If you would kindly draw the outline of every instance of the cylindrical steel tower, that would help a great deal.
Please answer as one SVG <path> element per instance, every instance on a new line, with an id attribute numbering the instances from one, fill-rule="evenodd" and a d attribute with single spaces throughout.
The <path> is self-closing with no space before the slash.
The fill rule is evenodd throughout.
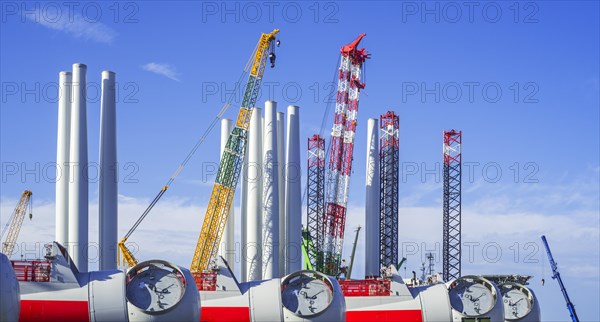
<path id="1" fill-rule="evenodd" d="M 251 118 L 248 136 L 248 162 L 247 173 L 248 187 L 246 200 L 247 204 L 246 235 L 246 244 L 242 245 L 246 250 L 246 257 L 242 260 L 246 260 L 246 280 L 251 281 L 260 280 L 262 277 L 262 240 L 261 236 L 262 206 L 262 190 L 263 186 L 262 181 L 262 127 L 261 123 L 262 117 L 262 108 L 255 108 Z"/>
<path id="2" fill-rule="evenodd" d="M 99 201 L 99 239 L 100 259 L 99 264 L 100 270 L 117 269 L 118 196 L 118 175 L 117 152 L 116 117 L 116 106 L 115 73 L 110 71 L 102 71 L 102 86 L 100 126 L 100 146 Z"/>
<path id="3" fill-rule="evenodd" d="M 263 270 L 262 279 L 270 279 L 279 276 L 279 251 L 278 247 L 279 239 L 279 202 L 280 198 L 279 193 L 279 174 L 277 161 L 278 155 L 277 126 L 277 103 L 273 101 L 266 101 L 265 104 L 263 147 L 263 196 L 262 231 L 262 257 Z"/>
<path id="4" fill-rule="evenodd" d="M 74 262 L 80 272 L 87 272 L 88 268 L 87 248 L 88 243 L 88 164 L 86 98 L 86 65 L 82 64 L 73 64 L 71 119 L 70 140 L 70 165 L 71 175 L 69 179 L 69 206 L 68 239 L 70 252 Z"/>
<path id="5" fill-rule="evenodd" d="M 68 241 L 68 216 L 69 178 L 69 164 L 70 141 L 71 91 L 72 73 L 62 71 L 59 76 L 59 95 L 58 116 L 57 139 L 56 173 L 55 226 L 55 240 L 62 245 L 66 245 Z"/>
<path id="6" fill-rule="evenodd" d="M 299 133 L 299 106 L 288 106 L 286 154 L 285 188 L 286 222 L 286 274 L 300 270 L 302 265 L 301 258 L 302 227 L 301 222 L 301 201 L 302 197 L 301 184 L 300 150 Z"/>
<path id="7" fill-rule="evenodd" d="M 380 199 L 379 192 L 380 188 L 379 157 L 379 147 L 378 120 L 374 118 L 369 118 L 367 126 L 367 141 L 366 174 L 365 183 L 366 189 L 365 212 L 365 242 L 366 246 L 365 251 L 365 276 L 373 277 L 380 275 L 379 244 L 380 246 L 380 217 L 379 212 Z"/>
<path id="8" fill-rule="evenodd" d="M 285 260 L 286 256 L 285 249 L 285 233 L 286 229 L 285 212 L 285 182 L 284 178 L 285 170 L 285 161 L 284 154 L 285 156 L 284 124 L 285 114 L 282 112 L 277 112 L 277 156 L 278 172 L 279 204 L 279 239 L 278 243 L 279 247 L 279 272 L 281 276 L 285 271 Z"/>

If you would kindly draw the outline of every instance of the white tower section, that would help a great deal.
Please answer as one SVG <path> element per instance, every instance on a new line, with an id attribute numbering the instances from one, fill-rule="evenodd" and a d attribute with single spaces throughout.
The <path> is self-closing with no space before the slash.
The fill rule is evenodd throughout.
<path id="1" fill-rule="evenodd" d="M 285 154 L 284 125 L 285 114 L 282 112 L 277 112 L 277 156 L 278 172 L 279 204 L 279 239 L 278 243 L 279 253 L 279 270 L 280 276 L 285 274 L 285 244 L 286 246 L 285 237 L 286 228 L 285 215 L 285 182 L 284 178 L 285 160 L 284 156 Z"/>
<path id="2" fill-rule="evenodd" d="M 246 244 L 241 246 L 246 247 L 246 255 L 244 259 L 246 262 L 246 281 L 260 280 L 262 277 L 262 240 L 261 236 L 262 207 L 263 202 L 262 191 L 263 187 L 262 180 L 263 175 L 262 170 L 262 127 L 261 123 L 262 119 L 262 109 L 258 108 L 254 108 L 249 128 L 248 139 L 249 144 L 248 149 L 248 158 L 247 177 L 248 183 L 247 196 L 246 200 L 247 204 L 246 233 Z"/>
<path id="3" fill-rule="evenodd" d="M 65 247 L 68 240 L 68 211 L 69 181 L 69 169 L 68 165 L 69 159 L 70 132 L 71 96 L 71 88 L 72 76 L 71 72 L 61 72 L 59 76 L 59 96 L 58 115 L 57 138 L 56 172 L 55 227 L 55 240 Z"/>
<path id="4" fill-rule="evenodd" d="M 262 279 L 271 279 L 275 277 L 279 277 L 279 251 L 278 247 L 279 241 L 279 173 L 277 161 L 278 157 L 277 124 L 277 103 L 273 101 L 265 101 L 263 153 L 263 200 L 264 200 L 262 217 L 263 265 Z"/>
<path id="5" fill-rule="evenodd" d="M 225 259 L 232 270 L 234 270 L 235 258 L 235 227 L 234 208 L 233 205 L 230 209 L 226 225 L 223 234 L 219 251 L 219 255 Z M 229 119 L 221 119 L 221 138 L 220 155 L 222 156 L 229 136 L 233 129 L 233 121 Z"/>
<path id="6" fill-rule="evenodd" d="M 378 120 L 374 118 L 368 119 L 367 138 L 366 175 L 365 226 L 366 235 L 365 238 L 366 247 L 365 252 L 365 276 L 380 276 L 379 250 L 380 229 L 380 208 L 380 180 Z"/>
<path id="7" fill-rule="evenodd" d="M 299 106 L 288 106 L 286 142 L 285 193 L 286 240 L 286 274 L 301 270 L 302 262 L 301 257 L 301 244 L 302 240 L 301 231 L 301 200 L 302 198 L 301 185 L 300 147 L 299 132 Z"/>
<path id="8" fill-rule="evenodd" d="M 100 141 L 99 208 L 99 238 L 100 260 L 99 264 L 100 270 L 109 270 L 117 268 L 118 195 L 118 175 L 117 152 L 116 121 L 116 103 L 115 80 L 115 73 L 110 71 L 102 71 L 102 89 L 100 117 Z"/>
<path id="9" fill-rule="evenodd" d="M 20 287 L 11 263 L 7 256 L 4 254 L 0 253 L 0 321 L 18 321 L 20 313 Z"/>
<path id="10" fill-rule="evenodd" d="M 73 64 L 72 87 L 71 123 L 70 136 L 70 170 L 69 187 L 68 230 L 69 252 L 72 256 L 73 261 L 80 272 L 87 272 L 88 268 L 87 248 L 88 244 L 88 174 L 87 127 L 86 104 L 86 65 L 82 64 Z"/>
<path id="11" fill-rule="evenodd" d="M 240 264 L 240 274 L 241 282 L 246 282 L 247 262 L 247 254 L 246 250 L 247 240 L 247 212 L 248 184 L 248 149 L 246 149 L 246 153 L 242 165 L 242 173 L 240 185 L 240 217 L 241 221 L 240 230 L 241 257 Z"/>

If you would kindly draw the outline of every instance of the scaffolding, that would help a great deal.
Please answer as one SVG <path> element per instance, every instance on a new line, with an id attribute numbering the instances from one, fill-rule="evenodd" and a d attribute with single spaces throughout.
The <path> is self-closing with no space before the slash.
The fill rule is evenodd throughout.
<path id="1" fill-rule="evenodd" d="M 391 280 L 387 279 L 367 279 L 365 280 L 339 280 L 340 287 L 345 297 L 368 296 L 391 296 Z"/>
<path id="2" fill-rule="evenodd" d="M 50 282 L 51 262 L 47 261 L 40 261 L 12 260 L 11 263 L 16 276 L 17 280 L 21 282 Z"/>

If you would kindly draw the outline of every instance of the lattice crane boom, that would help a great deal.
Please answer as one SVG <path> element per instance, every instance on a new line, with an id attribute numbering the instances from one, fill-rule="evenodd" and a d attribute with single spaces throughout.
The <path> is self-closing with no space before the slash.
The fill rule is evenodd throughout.
<path id="1" fill-rule="evenodd" d="M 548 244 L 546 237 L 542 234 L 541 238 L 547 253 L 547 256 L 553 273 L 552 278 L 557 280 L 558 283 L 566 303 L 569 314 L 573 322 L 579 322 L 579 319 L 575 310 L 575 306 L 571 301 L 568 294 L 559 272 L 557 263 L 555 261 Z"/>
<path id="2" fill-rule="evenodd" d="M 462 131 L 443 131 L 443 160 L 444 164 L 443 173 L 443 180 L 444 184 L 443 189 L 443 276 L 446 281 L 452 280 L 461 276 L 461 196 L 462 150 Z"/>
<path id="3" fill-rule="evenodd" d="M 311 264 L 311 266 L 319 271 L 322 270 L 322 262 L 323 226 L 323 219 L 325 207 L 325 190 L 324 186 L 325 178 L 325 140 L 319 135 L 315 133 L 308 141 L 307 174 L 307 222 L 306 233 L 308 238 L 305 238 L 304 249 Z M 313 244 L 309 248 L 309 242 Z"/>
<path id="4" fill-rule="evenodd" d="M 236 124 L 226 144 L 221 160 L 205 216 L 191 264 L 191 271 L 197 278 L 205 270 L 209 268 L 211 260 L 216 256 L 218 248 L 232 203 L 239 177 L 247 145 L 248 128 L 258 95 L 267 60 L 269 57 L 273 65 L 275 55 L 269 52 L 276 35 L 280 30 L 275 29 L 270 33 L 262 34 L 255 50 L 253 61 Z"/>
<path id="5" fill-rule="evenodd" d="M 29 190 L 25 190 L 22 195 L 13 213 L 8 222 L 6 227 L 3 232 L 2 235 L 7 231 L 8 233 L 6 238 L 2 245 L 2 251 L 5 255 L 10 256 L 14 249 L 25 215 L 29 206 L 30 209 L 32 192 Z"/>
<path id="6" fill-rule="evenodd" d="M 364 48 L 358 50 L 357 46 L 366 34 L 361 34 L 351 43 L 341 48 L 341 60 L 339 70 L 338 86 L 336 98 L 336 103 L 329 155 L 329 159 L 327 175 L 326 204 L 324 220 L 325 236 L 323 245 L 324 261 L 324 273 L 335 276 L 339 275 L 343 243 L 350 176 L 352 172 L 352 164 L 355 132 L 356 128 L 359 96 L 360 90 L 366 85 L 361 80 L 361 72 L 364 61 L 369 57 Z"/>
<path id="7" fill-rule="evenodd" d="M 380 266 L 387 267 L 390 265 L 398 263 L 398 224 L 399 172 L 399 116 L 392 111 L 389 111 L 385 114 L 380 116 L 380 237 L 380 252 L 379 256 L 380 262 Z"/>

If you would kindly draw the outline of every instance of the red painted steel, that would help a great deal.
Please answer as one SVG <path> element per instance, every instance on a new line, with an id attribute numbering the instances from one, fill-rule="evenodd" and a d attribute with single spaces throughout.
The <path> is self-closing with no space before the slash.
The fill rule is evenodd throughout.
<path id="1" fill-rule="evenodd" d="M 49 282 L 50 278 L 51 263 L 47 261 L 31 261 L 15 260 L 11 262 L 12 266 L 18 281 L 35 282 Z"/>
<path id="2" fill-rule="evenodd" d="M 366 280 L 340 280 L 338 281 L 345 297 L 370 296 L 390 296 L 390 280 L 385 280 L 370 279 Z"/>
<path id="3" fill-rule="evenodd" d="M 382 322 L 396 322 L 400 321 L 405 322 L 423 322 L 422 313 L 420 310 L 372 310 L 368 311 L 346 311 L 346 322 L 369 322 L 373 321 Z"/>
<path id="4" fill-rule="evenodd" d="M 452 131 L 444 131 L 443 136 L 444 146 L 449 147 L 457 145 L 461 145 L 462 141 L 462 131 L 450 130 Z M 456 153 L 453 155 L 444 151 L 444 164 L 461 163 L 461 152 Z"/>
<path id="5" fill-rule="evenodd" d="M 336 97 L 336 102 L 329 154 L 325 216 L 323 220 L 325 235 L 324 242 L 317 251 L 324 254 L 324 273 L 335 276 L 339 273 L 345 226 L 345 221 L 350 175 L 351 177 L 355 134 L 357 122 L 358 103 L 360 90 L 366 85 L 361 82 L 361 71 L 364 62 L 369 56 L 364 48 L 358 49 L 357 47 L 365 34 L 361 34 L 351 43 L 341 48 L 341 62 L 339 68 L 338 83 Z"/>
<path id="6" fill-rule="evenodd" d="M 50 300 L 21 300 L 21 307 L 20 311 L 19 322 L 35 322 L 39 321 L 52 322 L 83 322 L 91 320 L 89 319 L 88 301 L 72 301 Z"/>
<path id="7" fill-rule="evenodd" d="M 200 276 L 194 275 L 195 282 L 199 291 L 216 291 L 217 275 L 216 273 L 212 272 L 202 272 L 201 271 Z"/>
<path id="8" fill-rule="evenodd" d="M 250 307 L 207 307 L 203 306 L 201 309 L 201 321 L 204 322 L 250 322 Z"/>

